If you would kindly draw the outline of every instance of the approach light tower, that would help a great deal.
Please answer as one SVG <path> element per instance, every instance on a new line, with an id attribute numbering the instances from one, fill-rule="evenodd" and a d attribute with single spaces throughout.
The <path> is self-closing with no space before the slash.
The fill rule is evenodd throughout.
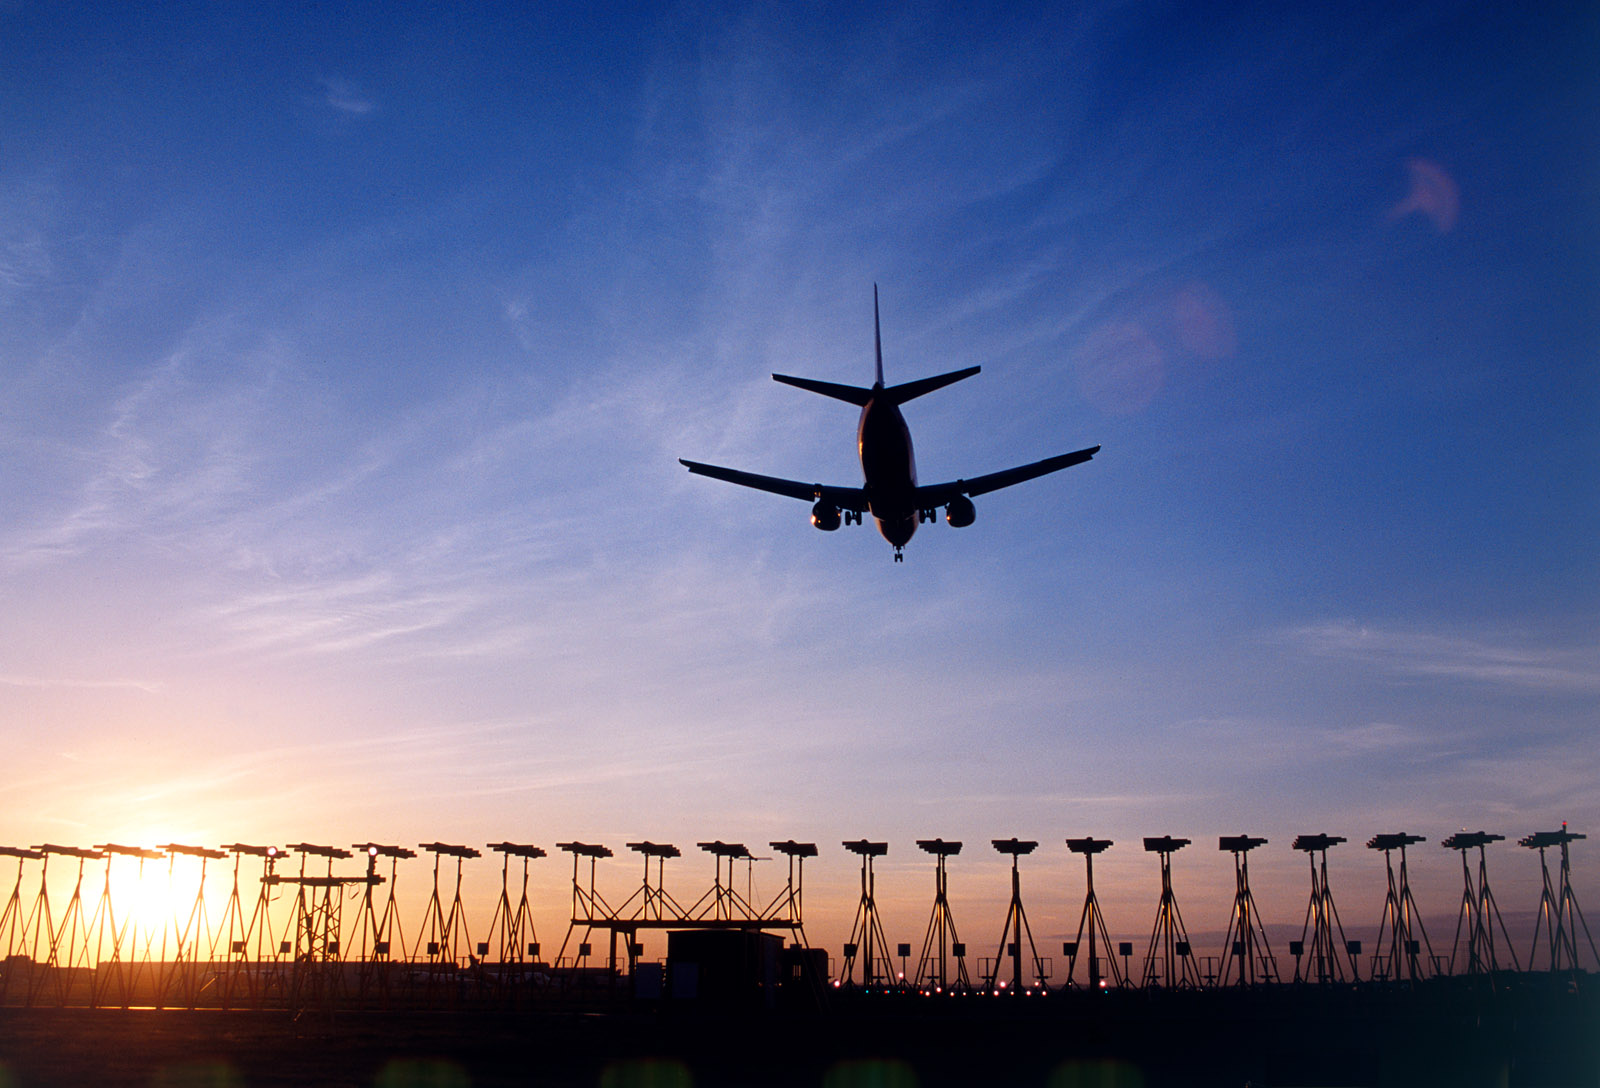
<path id="1" fill-rule="evenodd" d="M 1228 930 L 1224 940 L 1224 956 L 1219 978 L 1219 985 L 1227 985 L 1234 963 L 1238 964 L 1238 984 L 1242 986 L 1279 981 L 1276 963 L 1269 946 L 1264 927 L 1249 886 L 1247 853 L 1267 843 L 1265 838 L 1239 835 L 1219 837 L 1219 850 L 1233 854 L 1236 879 L 1236 892 Z"/>
<path id="2" fill-rule="evenodd" d="M 367 857 L 367 867 L 362 898 L 361 919 L 362 931 L 358 947 L 360 959 L 365 963 L 385 961 L 391 959 L 391 949 L 399 932 L 399 917 L 396 899 L 398 860 L 417 858 L 416 851 L 401 846 L 369 842 L 354 844 L 352 848 Z M 373 888 L 384 881 L 376 872 L 380 857 L 389 859 L 388 896 L 384 911 L 379 915 L 374 902 Z M 403 934 L 399 935 L 399 944 L 404 948 Z"/>
<path id="3" fill-rule="evenodd" d="M 35 908 L 35 948 L 42 932 L 47 941 L 48 955 L 42 962 L 43 970 L 36 969 L 29 992 L 29 1005 L 34 1003 L 47 980 L 54 980 L 57 1004 L 65 1004 L 70 990 L 72 974 L 69 969 L 75 965 L 75 953 L 80 935 L 86 945 L 88 932 L 82 904 L 82 887 L 86 861 L 105 859 L 104 852 L 51 844 L 40 844 L 31 848 L 43 855 L 46 866 L 51 855 L 73 858 L 77 863 L 76 876 L 71 897 L 59 923 L 52 924 L 46 888 L 47 874 L 41 868 L 41 889 Z"/>
<path id="4" fill-rule="evenodd" d="M 1571 886 L 1569 846 L 1571 842 L 1584 839 L 1587 835 L 1570 832 L 1564 822 L 1560 831 L 1536 833 L 1519 840 L 1519 846 L 1538 850 L 1543 879 L 1543 886 L 1530 959 L 1530 970 L 1536 969 L 1540 929 L 1547 931 L 1549 971 L 1554 972 L 1580 970 L 1577 935 L 1580 928 L 1594 958 L 1600 962 L 1600 955 L 1579 908 Z M 1553 888 L 1545 851 L 1552 847 L 1560 849 L 1558 884 Z"/>
<path id="5" fill-rule="evenodd" d="M 577 956 L 572 966 L 585 967 L 592 950 L 591 939 L 593 929 L 600 925 L 608 926 L 615 921 L 615 913 L 594 888 L 597 859 L 613 857 L 613 852 L 606 846 L 575 841 L 556 844 L 561 851 L 571 853 L 574 859 L 572 883 L 572 912 L 569 927 L 556 960 L 557 967 L 567 967 L 566 952 L 575 931 L 580 925 L 584 927 L 583 939 L 576 945 Z M 581 881 L 580 866 L 583 858 L 588 858 L 590 866 L 587 889 Z M 615 970 L 615 930 L 611 929 L 612 945 L 608 969 Z"/>
<path id="6" fill-rule="evenodd" d="M 684 918 L 687 914 L 664 889 L 664 870 L 666 860 L 681 857 L 681 851 L 673 844 L 644 841 L 626 843 L 627 848 L 641 854 L 644 860 L 642 887 L 616 909 L 618 918 L 634 918 L 649 921 L 659 921 L 669 918 Z M 652 884 L 652 860 L 655 864 L 655 880 Z"/>
<path id="7" fill-rule="evenodd" d="M 792 931 L 801 947 L 809 948 L 803 925 L 803 867 L 806 857 L 818 857 L 818 846 L 812 842 L 803 843 L 790 840 L 769 842 L 770 847 L 787 858 L 788 870 L 785 888 L 774 899 L 762 913 L 762 919 L 792 923 Z"/>
<path id="8" fill-rule="evenodd" d="M 105 855 L 105 882 L 100 902 L 95 911 L 96 921 L 94 964 L 91 1004 L 96 1007 L 106 1004 L 114 987 L 122 999 L 119 1003 L 125 1008 L 131 1002 L 132 978 L 136 969 L 140 927 L 137 909 L 129 910 L 120 924 L 116 921 L 112 870 L 118 857 L 132 858 L 138 862 L 137 879 L 142 881 L 145 860 L 160 860 L 164 855 L 157 850 L 111 843 L 94 845 L 93 849 Z M 130 965 L 123 957 L 125 948 L 136 962 Z M 104 945 L 108 931 L 112 943 L 108 953 Z M 233 894 L 237 901 L 237 874 Z"/>
<path id="9" fill-rule="evenodd" d="M 1047 987 L 1047 972 L 1037 951 L 1021 900 L 1018 859 L 1036 850 L 1038 842 L 1011 839 L 991 841 L 997 852 L 1011 856 L 1011 897 L 999 947 L 994 964 L 985 984 L 991 993 L 1004 983 L 997 983 L 1002 953 L 1011 959 L 1013 968 L 1012 993 L 1031 992 L 1035 984 L 1041 989 Z M 1035 981 L 1024 983 L 1022 946 L 1025 936 Z"/>
<path id="10" fill-rule="evenodd" d="M 948 993 L 947 962 L 949 955 L 954 955 L 957 961 L 956 990 L 965 991 L 972 987 L 965 963 L 965 945 L 959 939 L 947 897 L 947 858 L 960 853 L 963 844 L 959 841 L 947 842 L 941 839 L 917 840 L 918 847 L 936 858 L 936 894 L 913 984 L 919 989 L 925 986 L 932 986 L 935 993 Z"/>
<path id="11" fill-rule="evenodd" d="M 1341 836 L 1322 834 L 1302 834 L 1293 839 L 1292 848 L 1307 854 L 1310 865 L 1311 888 L 1305 921 L 1300 941 L 1291 943 L 1291 952 L 1296 958 L 1295 982 L 1314 977 L 1318 983 L 1345 982 L 1344 960 L 1348 960 L 1350 981 L 1359 981 L 1359 971 L 1356 956 L 1360 948 L 1346 939 L 1328 881 L 1327 849 L 1348 840 Z M 1307 933 L 1311 935 L 1309 966 L 1302 975 L 1301 951 L 1305 950 Z M 1338 934 L 1337 944 L 1333 936 L 1336 930 Z"/>
<path id="12" fill-rule="evenodd" d="M 437 975 L 440 968 L 456 968 L 463 951 L 470 957 L 471 941 L 461 894 L 464 860 L 481 857 L 481 851 L 469 846 L 431 842 L 419 844 L 419 849 L 434 854 L 432 892 L 428 909 L 427 953 L 430 964 L 435 968 L 430 973 L 430 979 Z M 439 886 L 440 864 L 445 857 L 454 858 L 456 869 L 453 900 L 448 913 L 443 908 Z"/>
<path id="13" fill-rule="evenodd" d="M 688 911 L 695 920 L 755 922 L 759 914 L 746 899 L 738 894 L 735 885 L 735 865 L 741 860 L 751 865 L 756 860 L 743 843 L 726 843 L 720 840 L 696 843 L 699 848 L 713 855 L 716 863 L 716 875 L 713 887 Z M 724 865 L 726 869 L 726 883 L 724 883 Z"/>
<path id="14" fill-rule="evenodd" d="M 0 968 L 0 1004 L 5 1003 L 12 978 L 12 966 L 27 946 L 27 926 L 25 922 L 21 891 L 24 878 L 24 866 L 27 861 L 44 861 L 45 855 L 41 850 L 0 845 L 0 857 L 11 857 L 17 860 L 16 881 L 0 916 L 0 934 L 4 935 L 4 959 Z M 30 949 L 27 958 L 34 958 Z"/>
<path id="15" fill-rule="evenodd" d="M 888 845 L 884 842 L 873 842 L 864 840 L 843 841 L 844 848 L 862 858 L 861 875 L 861 895 L 849 940 L 844 947 L 844 962 L 841 982 L 846 986 L 853 986 L 853 970 L 859 949 L 862 958 L 863 970 L 862 985 L 868 989 L 880 983 L 888 984 L 887 968 L 880 974 L 880 966 L 889 964 L 889 949 L 875 902 L 875 877 L 873 871 L 873 859 L 887 855 Z"/>
<path id="16" fill-rule="evenodd" d="M 1102 989 L 1104 982 L 1103 965 L 1109 965 L 1111 978 L 1119 989 L 1125 985 L 1125 979 L 1112 954 L 1112 944 L 1094 887 L 1093 876 L 1093 857 L 1113 845 L 1113 841 L 1087 837 L 1065 840 L 1070 852 L 1084 856 L 1086 867 L 1086 895 L 1075 940 L 1063 946 L 1068 959 L 1067 986 L 1074 985 L 1076 963 L 1086 935 L 1088 939 L 1088 974 L 1090 991 Z M 1103 959 L 1100 954 L 1102 948 L 1105 954 Z"/>
<path id="17" fill-rule="evenodd" d="M 1463 935 L 1465 931 L 1466 975 L 1473 977 L 1487 974 L 1492 977 L 1499 969 L 1495 944 L 1495 927 L 1497 923 L 1506 950 L 1518 971 L 1520 966 L 1489 886 L 1486 863 L 1486 847 L 1489 843 L 1504 840 L 1504 835 L 1463 830 L 1444 839 L 1440 846 L 1458 851 L 1461 855 L 1464 886 L 1456 933 L 1451 945 L 1450 974 L 1456 974 L 1457 954 L 1463 950 Z M 1477 880 L 1475 885 L 1467 854 L 1475 848 L 1478 852 Z"/>
<path id="18" fill-rule="evenodd" d="M 1421 949 L 1427 945 L 1427 956 L 1430 961 L 1432 954 L 1420 914 L 1410 891 L 1407 872 L 1406 848 L 1426 841 L 1425 837 L 1404 833 L 1376 834 L 1367 844 L 1369 849 L 1381 851 L 1384 855 L 1388 879 L 1388 888 L 1375 952 L 1373 977 L 1374 981 L 1395 980 L 1416 981 L 1423 976 L 1426 962 Z M 1396 851 L 1399 856 L 1398 879 L 1392 856 Z M 1387 948 L 1385 944 L 1385 932 L 1388 936 Z"/>
<path id="19" fill-rule="evenodd" d="M 485 941 L 479 945 L 486 955 L 492 951 L 495 956 L 496 970 L 491 980 L 501 988 L 516 988 L 528 981 L 528 976 L 520 969 L 527 963 L 536 962 L 540 949 L 528 897 L 529 867 L 531 861 L 546 857 L 548 853 L 538 845 L 504 842 L 487 844 L 489 849 L 502 855 L 502 889 Z M 521 866 L 521 885 L 519 902 L 513 907 L 509 898 L 509 870 L 512 858 L 520 859 Z"/>
<path id="20" fill-rule="evenodd" d="M 1179 988 L 1200 986 L 1200 980 L 1193 959 L 1191 947 L 1172 886 L 1171 875 L 1171 855 L 1192 842 L 1188 839 L 1162 836 L 1143 838 L 1145 851 L 1159 855 L 1162 891 L 1147 953 L 1142 985 L 1146 990 L 1162 985 Z"/>

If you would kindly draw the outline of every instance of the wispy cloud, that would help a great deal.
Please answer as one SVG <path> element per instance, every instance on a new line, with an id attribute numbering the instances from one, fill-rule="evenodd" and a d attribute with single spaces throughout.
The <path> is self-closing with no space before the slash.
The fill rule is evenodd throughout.
<path id="1" fill-rule="evenodd" d="M 1366 626 L 1350 622 L 1329 622 L 1291 628 L 1281 635 L 1289 645 L 1308 655 L 1343 659 L 1392 675 L 1581 693 L 1600 692 L 1600 647 L 1559 647 L 1519 645 L 1451 634 Z"/>
<path id="2" fill-rule="evenodd" d="M 324 92 L 322 101 L 328 106 L 342 113 L 355 116 L 364 116 L 377 110 L 377 103 L 356 84 L 343 78 L 329 76 L 317 80 Z"/>
<path id="3" fill-rule="evenodd" d="M 55 259 L 51 251 L 51 231 L 54 226 L 54 197 L 49 185 L 37 180 L 27 183 L 0 186 L 0 307 L 22 298 L 26 291 L 49 279 L 55 268 Z"/>
<path id="4" fill-rule="evenodd" d="M 73 689 L 88 690 L 109 689 L 113 690 L 124 689 L 141 691 L 150 694 L 160 694 L 166 686 L 161 682 L 126 679 L 93 679 L 0 674 L 0 685 L 21 688 L 48 689 Z"/>

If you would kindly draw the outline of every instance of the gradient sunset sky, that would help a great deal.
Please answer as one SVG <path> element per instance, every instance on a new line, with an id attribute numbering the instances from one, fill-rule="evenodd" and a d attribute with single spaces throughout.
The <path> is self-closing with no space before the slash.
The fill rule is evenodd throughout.
<path id="1" fill-rule="evenodd" d="M 1038 838 L 1036 932 L 1076 921 L 1080 867 L 1060 839 L 1091 834 L 1119 841 L 1098 869 L 1130 932 L 1148 926 L 1156 887 L 1139 835 L 1189 835 L 1190 928 L 1221 926 L 1232 877 L 1213 837 L 1247 831 L 1273 840 L 1251 865 L 1287 921 L 1304 907 L 1296 832 L 1345 834 L 1346 921 L 1377 920 L 1382 865 L 1358 843 L 1383 830 L 1428 834 L 1415 871 L 1448 916 L 1459 869 L 1436 840 L 1463 826 L 1517 836 L 1568 822 L 1600 839 L 1600 16 L 1592 5 L 1044 5 L 979 14 L 968 6 L 95 4 L 0 1 L 0 722 L 6 745 L 0 842 L 589 842 L 808 839 L 824 845 L 808 904 L 848 926 L 856 870 L 840 839 L 888 839 L 881 894 L 919 936 L 933 879 L 914 838 L 966 839 L 951 882 L 974 946 L 998 928 L 1007 887 L 989 838 Z M 1093 463 L 978 499 L 974 527 L 923 526 L 900 565 L 870 526 L 816 533 L 805 504 L 687 475 L 679 456 L 830 484 L 858 485 L 853 408 L 771 382 L 772 371 L 870 385 L 875 281 L 890 383 L 980 364 L 982 375 L 907 406 L 923 481 L 973 475 L 1100 443 Z M 1509 846 L 1496 860 L 1507 908 L 1535 904 L 1534 858 Z M 1600 840 L 1575 853 L 1581 900 L 1600 894 Z M 567 861 L 542 863 L 558 911 Z"/>

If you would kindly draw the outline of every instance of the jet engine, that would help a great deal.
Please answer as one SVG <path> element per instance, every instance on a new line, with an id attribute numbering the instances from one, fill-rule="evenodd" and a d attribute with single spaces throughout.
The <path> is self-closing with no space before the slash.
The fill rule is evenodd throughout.
<path id="1" fill-rule="evenodd" d="M 819 500 L 812 508 L 811 523 L 817 529 L 830 532 L 838 529 L 841 524 L 841 513 L 840 508 Z"/>
<path id="2" fill-rule="evenodd" d="M 972 525 L 975 520 L 976 513 L 974 505 L 970 499 L 965 496 L 958 496 L 946 504 L 946 520 L 951 527 L 960 528 Z"/>

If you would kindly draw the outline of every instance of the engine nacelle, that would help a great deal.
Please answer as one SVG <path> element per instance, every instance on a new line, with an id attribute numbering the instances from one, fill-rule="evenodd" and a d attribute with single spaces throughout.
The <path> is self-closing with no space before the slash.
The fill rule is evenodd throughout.
<path id="1" fill-rule="evenodd" d="M 817 529 L 830 532 L 836 530 L 840 527 L 842 518 L 840 508 L 819 500 L 812 508 L 811 523 Z"/>
<path id="2" fill-rule="evenodd" d="M 946 520 L 951 527 L 960 528 L 972 525 L 976 517 L 975 507 L 971 500 L 965 496 L 958 496 L 946 504 Z"/>

